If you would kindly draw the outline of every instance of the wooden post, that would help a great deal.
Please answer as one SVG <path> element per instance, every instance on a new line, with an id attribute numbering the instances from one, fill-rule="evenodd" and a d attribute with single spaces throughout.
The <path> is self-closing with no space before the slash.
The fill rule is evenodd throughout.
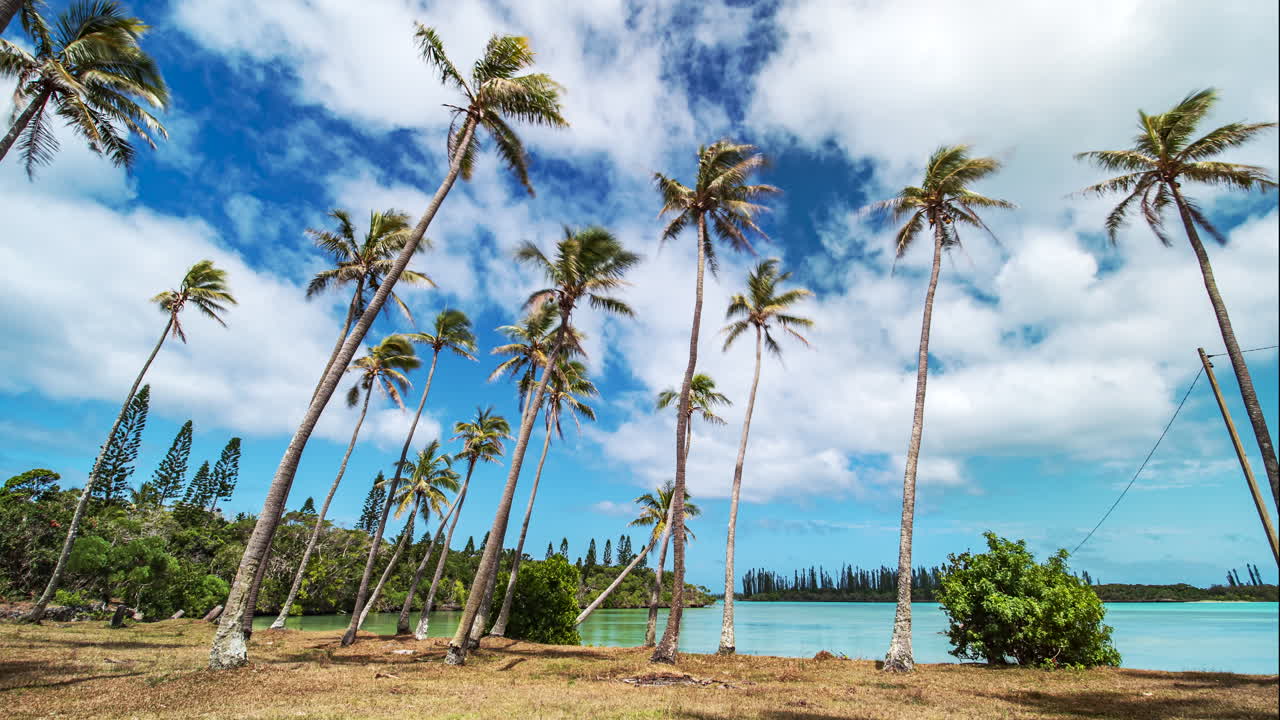
<path id="1" fill-rule="evenodd" d="M 1213 366 L 1203 348 L 1198 348 L 1199 355 L 1218 404 L 1260 518 L 1276 562 L 1280 566 L 1280 542 L 1271 521 L 1268 511 L 1253 474 L 1246 455 L 1213 372 Z"/>

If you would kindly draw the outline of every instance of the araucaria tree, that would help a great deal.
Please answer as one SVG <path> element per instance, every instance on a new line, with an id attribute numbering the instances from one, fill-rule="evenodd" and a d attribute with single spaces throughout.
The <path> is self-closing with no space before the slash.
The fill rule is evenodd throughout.
<path id="1" fill-rule="evenodd" d="M 732 486 L 726 546 L 725 586 L 719 654 L 735 653 L 734 610 L 735 575 L 734 570 L 736 526 L 740 492 L 749 433 L 759 380 L 763 348 L 779 358 L 782 351 L 770 329 L 778 329 L 807 346 L 808 342 L 797 330 L 812 326 L 812 320 L 791 313 L 791 307 L 813 294 L 803 287 L 782 291 L 778 286 L 790 280 L 791 273 L 778 273 L 779 260 L 769 259 L 760 263 L 747 277 L 747 293 L 732 295 L 726 316 L 732 322 L 722 330 L 726 334 L 725 351 L 744 333 L 755 330 L 755 357 L 753 379 L 746 406 Z"/>
<path id="2" fill-rule="evenodd" d="M 965 225 L 986 230 L 987 226 L 976 211 L 989 208 L 1010 209 L 1016 207 L 1007 201 L 989 198 L 972 191 L 968 186 L 1000 170 L 1000 163 L 993 158 L 969 156 L 968 145 L 941 146 L 929 158 L 921 186 L 908 186 L 892 198 L 869 206 L 868 211 L 891 214 L 896 220 L 906 220 L 895 235 L 896 258 L 901 258 L 928 225 L 933 237 L 933 256 L 930 276 L 926 291 L 920 340 L 913 422 L 907 453 L 904 477 L 897 598 L 894 628 L 884 666 L 885 671 L 911 671 L 914 667 L 911 639 L 912 540 L 917 469 L 923 426 L 932 310 L 944 251 L 960 245 L 958 226 Z"/>
<path id="3" fill-rule="evenodd" d="M 143 379 L 167 337 L 172 333 L 185 343 L 187 338 L 179 320 L 180 313 L 189 305 L 224 327 L 225 323 L 221 316 L 227 310 L 227 306 L 236 303 L 226 284 L 226 271 L 216 268 L 211 260 L 202 260 L 189 269 L 176 289 L 164 291 L 151 299 L 167 317 L 163 332 L 134 381 L 103 445 L 103 449 L 110 447 L 122 423 L 130 402 L 134 398 Z M 62 550 L 46 588 L 27 617 L 27 621 L 38 622 L 43 616 L 47 605 L 58 588 L 88 502 L 92 494 L 103 458 L 100 451 L 83 489 L 67 531 Z"/>
<path id="4" fill-rule="evenodd" d="M 534 54 L 526 37 L 496 36 L 489 41 L 483 57 L 475 63 L 469 83 L 445 54 L 440 38 L 433 29 L 418 25 L 415 37 L 424 60 L 439 73 L 440 81 L 461 93 L 463 105 L 453 107 L 455 121 L 448 134 L 448 170 L 437 191 L 344 342 L 338 356 L 330 364 L 271 481 L 258 522 L 249 538 L 211 646 L 209 664 L 212 669 L 238 667 L 248 661 L 244 622 L 251 587 L 268 552 L 304 448 L 344 371 L 420 243 L 444 200 L 459 177 L 469 178 L 478 149 L 478 129 L 487 132 L 507 167 L 531 194 L 533 190 L 528 177 L 528 158 L 520 140 L 507 122 L 511 120 L 553 127 L 567 127 L 560 110 L 560 86 L 544 73 L 519 74 L 533 64 Z"/>
<path id="5" fill-rule="evenodd" d="M 139 41 L 149 28 L 139 18 L 126 17 L 120 4 L 107 0 L 77 0 L 51 25 L 31 7 L 24 11 L 23 25 L 33 44 L 33 52 L 0 38 L 0 76 L 16 78 L 14 120 L 0 143 L 0 162 L 17 142 L 28 176 L 33 176 L 36 168 L 51 161 L 59 146 L 50 115 L 55 114 L 83 138 L 94 153 L 107 156 L 115 166 L 131 167 L 135 152 L 128 135 L 134 134 L 154 149 L 154 136 L 168 137 L 163 126 L 144 106 L 163 110 L 169 100 L 167 87 L 153 58 L 141 49 Z"/>
<path id="6" fill-rule="evenodd" d="M 376 527 L 382 506 L 385 501 L 386 494 L 383 473 L 379 472 L 375 478 L 363 505 L 361 515 L 355 527 L 371 535 Z"/>
<path id="7" fill-rule="evenodd" d="M 560 313 L 559 329 L 540 379 L 529 400 L 531 411 L 523 414 L 512 456 L 509 472 L 490 532 L 491 542 L 486 543 L 457 631 L 449 646 L 445 662 L 452 665 L 463 665 L 472 624 L 480 617 L 479 627 L 483 628 L 485 613 L 480 606 L 489 602 L 490 589 L 496 580 L 499 556 L 520 471 L 538 409 L 541 405 L 551 376 L 569 340 L 572 315 L 580 301 L 585 301 L 593 308 L 625 316 L 632 315 L 631 308 L 611 294 L 623 286 L 625 274 L 640 261 L 640 257 L 624 248 L 610 232 L 600 227 L 590 227 L 576 232 L 566 227 L 564 238 L 558 242 L 555 255 L 550 258 L 530 242 L 525 242 L 516 253 L 518 259 L 531 265 L 544 274 L 552 286 L 533 292 L 525 305 L 536 308 L 547 302 L 554 302 Z"/>
<path id="8" fill-rule="evenodd" d="M 213 476 L 218 491 L 211 499 L 209 512 L 213 514 L 219 500 L 230 501 L 238 480 L 239 464 L 241 452 L 241 438 L 233 437 L 227 443 L 213 469 Z"/>
<path id="9" fill-rule="evenodd" d="M 106 504 L 126 502 L 130 491 L 129 479 L 132 475 L 149 409 L 150 385 L 144 385 L 128 404 L 123 420 L 111 443 L 103 452 L 98 472 L 98 479 L 93 493 Z"/>
<path id="10" fill-rule="evenodd" d="M 673 509 L 674 556 L 673 563 L 673 599 L 666 629 L 651 658 L 655 662 L 675 663 L 678 653 L 678 642 L 682 615 L 685 556 L 682 509 L 686 479 L 686 444 L 690 385 L 696 369 L 703 297 L 704 269 L 709 261 L 714 272 L 716 265 L 712 238 L 716 237 L 738 250 L 751 250 L 748 234 L 766 237 L 755 221 L 765 209 L 758 201 L 779 191 L 774 186 L 748 183 L 750 177 L 766 163 L 753 146 L 722 140 L 699 149 L 697 176 L 692 189 L 662 174 L 655 174 L 655 181 L 662 200 L 662 214 L 671 217 L 663 232 L 663 240 L 673 240 L 689 226 L 695 227 L 697 256 L 695 294 L 688 360 L 680 390 L 675 443 L 675 501 Z"/>
<path id="11" fill-rule="evenodd" d="M 184 491 L 192 442 L 193 428 L 192 420 L 188 420 L 181 426 L 165 456 L 154 473 L 151 484 L 154 489 L 159 505 L 163 505 L 168 499 L 180 496 Z"/>
<path id="12" fill-rule="evenodd" d="M 1123 174 L 1082 190 L 1099 195 L 1121 194 L 1125 197 L 1109 214 L 1105 224 L 1112 244 L 1136 206 L 1159 241 L 1166 246 L 1173 245 L 1164 226 L 1165 212 L 1175 208 L 1197 261 L 1257 442 L 1276 506 L 1280 511 L 1280 465 L 1252 379 L 1235 335 L 1206 250 L 1197 231 L 1198 226 L 1223 245 L 1228 240 L 1194 200 L 1182 194 L 1183 180 L 1231 190 L 1264 190 L 1276 188 L 1276 183 L 1264 167 L 1215 160 L 1223 152 L 1244 145 L 1264 131 L 1275 128 L 1277 123 L 1231 123 L 1214 129 L 1195 139 L 1196 129 L 1218 100 L 1216 90 L 1208 89 L 1190 94 L 1166 113 L 1151 115 L 1139 111 L 1139 131 L 1127 150 L 1082 152 L 1076 156 L 1104 170 Z"/>

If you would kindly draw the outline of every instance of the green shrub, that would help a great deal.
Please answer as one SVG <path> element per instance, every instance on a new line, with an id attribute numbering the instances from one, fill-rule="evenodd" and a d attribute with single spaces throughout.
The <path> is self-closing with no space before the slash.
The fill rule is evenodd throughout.
<path id="1" fill-rule="evenodd" d="M 579 610 L 575 596 L 579 581 L 578 571 L 561 556 L 553 555 L 550 559 L 543 561 L 529 561 L 521 564 L 506 633 L 508 637 L 547 644 L 578 645 L 582 641 L 574 623 Z M 500 604 L 506 587 L 498 587 L 495 592 L 495 604 Z M 505 586 L 505 573 L 498 585 Z"/>
<path id="2" fill-rule="evenodd" d="M 950 621 L 947 633 L 954 648 L 950 653 L 962 659 L 981 659 L 1001 665 L 1011 658 L 1020 664 L 1046 667 L 1120 665 L 1120 655 L 1111 642 L 1112 628 L 1102 623 L 1106 610 L 1093 590 L 1068 572 L 1066 550 L 1060 550 L 1043 564 L 1037 564 L 1023 541 L 1012 542 L 985 532 L 989 552 L 975 554 L 951 555 L 937 597 Z"/>
<path id="3" fill-rule="evenodd" d="M 93 600 L 79 591 L 69 591 L 62 589 L 55 591 L 52 604 L 70 607 L 86 607 L 92 604 Z"/>

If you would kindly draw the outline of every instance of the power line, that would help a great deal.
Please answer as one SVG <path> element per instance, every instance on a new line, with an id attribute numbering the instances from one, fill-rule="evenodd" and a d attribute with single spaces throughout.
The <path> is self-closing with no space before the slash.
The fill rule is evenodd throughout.
<path id="1" fill-rule="evenodd" d="M 1071 552 L 1072 556 L 1086 543 L 1115 509 L 1133 485 L 1156 451 L 1167 434 L 1170 428 L 1189 397 L 1204 369 L 1200 368 L 1197 372 L 1195 377 L 1185 393 L 1172 416 L 1152 448 L 1120 495 L 1095 526 L 1077 546 Z"/>
<path id="2" fill-rule="evenodd" d="M 1265 350 L 1275 349 L 1280 346 L 1280 345 L 1272 345 L 1270 346 L 1256 347 L 1240 351 L 1243 352 L 1251 352 Z M 1225 353 L 1213 354 L 1207 356 L 1211 358 L 1214 357 L 1220 357 L 1229 354 L 1224 352 Z"/>

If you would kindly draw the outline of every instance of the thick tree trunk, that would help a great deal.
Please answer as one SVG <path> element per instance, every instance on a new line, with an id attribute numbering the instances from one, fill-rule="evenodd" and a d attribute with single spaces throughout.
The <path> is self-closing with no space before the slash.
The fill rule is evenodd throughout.
<path id="1" fill-rule="evenodd" d="M 423 556 L 416 569 L 404 601 L 401 612 L 398 618 L 396 634 L 401 635 L 408 634 L 410 629 L 410 618 L 412 601 L 420 584 L 427 565 L 445 530 L 445 526 L 454 514 L 458 504 L 456 498 L 452 507 L 440 520 L 437 531 L 425 550 Z"/>
<path id="2" fill-rule="evenodd" d="M 655 568 L 655 576 L 649 599 L 646 632 L 644 643 L 644 647 L 654 647 L 656 643 L 656 630 L 658 610 L 660 605 L 662 588 L 662 578 L 669 545 L 671 530 L 672 513 L 674 506 L 670 502 L 659 542 L 660 550 L 658 562 Z M 685 455 L 686 463 L 691 448 L 691 421 L 686 436 Z"/>
<path id="3" fill-rule="evenodd" d="M 366 393 L 360 414 L 334 480 L 317 517 L 311 534 L 303 554 L 293 583 L 279 614 L 270 627 L 274 629 L 282 629 L 300 590 L 310 558 L 315 548 L 332 500 L 344 475 L 348 462 L 358 438 L 362 424 L 366 416 L 373 388 L 372 383 Z"/>
<path id="4" fill-rule="evenodd" d="M 0 0 L 0 35 L 2 35 L 11 21 L 17 14 L 27 0 Z"/>
<path id="5" fill-rule="evenodd" d="M 245 611 L 242 618 L 242 631 L 246 644 L 253 634 L 253 622 L 256 612 L 257 603 L 262 583 L 269 566 L 270 553 L 275 534 L 286 511 L 282 509 L 281 514 L 272 525 L 271 533 L 267 540 L 266 547 L 262 561 L 259 565 L 251 582 L 245 602 Z"/>
<path id="6" fill-rule="evenodd" d="M 651 550 L 657 542 L 657 538 L 652 538 L 650 542 L 624 569 L 615 580 L 586 607 L 575 620 L 575 626 L 581 625 L 595 610 L 599 608 L 614 590 L 621 585 L 623 581 L 630 573 Z"/>
<path id="7" fill-rule="evenodd" d="M 318 392 L 325 376 L 337 357 L 349 333 L 364 286 L 364 276 L 358 280 L 355 292 L 348 306 L 343 328 L 338 338 L 322 373 L 321 380 L 313 391 L 312 401 Z"/>
<path id="8" fill-rule="evenodd" d="M 940 218 L 934 218 L 935 247 L 930 279 L 926 294 L 918 356 L 918 366 L 912 430 L 907 453 L 904 477 L 903 502 L 900 531 L 900 552 L 897 583 L 897 603 L 893 632 L 883 669 L 887 671 L 908 672 L 913 670 L 911 597 L 912 583 L 912 546 L 917 469 L 923 428 L 928 364 L 928 350 L 933 304 L 938 280 L 943 249 L 943 231 Z"/>
<path id="9" fill-rule="evenodd" d="M 456 181 L 461 167 L 462 154 L 458 151 L 451 160 L 449 171 L 399 255 L 343 345 L 342 351 L 325 375 L 320 392 L 316 395 L 284 454 L 269 488 L 257 523 L 249 539 L 228 598 L 227 605 L 211 644 L 209 665 L 212 670 L 236 667 L 247 663 L 247 649 L 242 627 L 249 591 L 259 566 L 263 562 L 293 481 L 303 450 L 325 407 L 337 387 L 343 371 L 350 362 L 400 276 L 412 257 L 445 198 Z M 474 136 L 475 118 L 470 116 L 464 124 L 459 149 L 467 147 Z"/>
<path id="10" fill-rule="evenodd" d="M 496 578 L 500 563 L 503 538 L 499 540 L 498 553 L 498 558 L 492 571 L 488 573 L 478 610 L 472 623 L 470 631 L 467 637 L 467 650 L 478 648 L 481 640 L 484 635 L 484 629 L 488 622 L 488 618 L 491 611 L 493 597 L 496 587 Z M 491 535 L 490 542 L 495 542 Z"/>
<path id="11" fill-rule="evenodd" d="M 52 87 L 46 83 L 40 91 L 15 119 L 11 127 L 0 141 L 0 161 L 2 161 L 23 131 L 35 116 L 42 111 L 52 94 Z"/>
<path id="12" fill-rule="evenodd" d="M 674 664 L 678 656 L 678 645 L 683 606 L 685 561 L 684 502 L 686 482 L 686 430 L 690 421 L 689 413 L 691 381 L 696 368 L 704 283 L 705 247 L 707 236 L 705 216 L 698 219 L 696 291 L 688 360 L 681 387 L 676 434 L 676 467 L 674 493 L 672 500 L 673 585 L 671 605 L 667 625 L 662 638 L 651 655 L 651 661 Z"/>
<path id="13" fill-rule="evenodd" d="M 419 498 L 415 497 L 410 515 L 395 549 L 367 602 L 363 608 L 355 625 L 357 631 L 365 620 L 371 609 L 376 603 L 385 585 L 392 574 L 406 546 L 411 541 L 416 517 L 420 502 Z"/>
<path id="14" fill-rule="evenodd" d="M 501 608 L 490 634 L 499 637 L 503 637 L 508 623 L 514 595 L 515 586 L 522 558 L 523 549 L 544 465 L 548 452 L 553 429 L 548 418 L 544 442 L 526 510 Z M 549 409 L 544 409 L 544 415 Z"/>
<path id="15" fill-rule="evenodd" d="M 1198 260 L 1204 284 L 1215 314 L 1226 350 L 1235 374 L 1245 408 L 1253 429 L 1276 507 L 1280 514 L 1280 466 L 1267 424 L 1254 387 L 1249 370 L 1234 333 L 1226 307 L 1218 289 L 1209 258 L 1195 228 L 1194 223 L 1176 183 L 1170 183 L 1190 244 Z"/>
<path id="16" fill-rule="evenodd" d="M 475 460 L 469 462 L 468 469 L 464 483 L 455 502 L 453 519 L 450 523 L 433 576 L 427 597 L 424 602 L 420 617 L 415 632 L 416 639 L 422 640 L 427 638 L 429 627 L 429 616 L 445 567 L 450 548 L 451 541 L 460 515 L 462 505 L 465 500 L 471 476 L 475 466 Z"/>
<path id="17" fill-rule="evenodd" d="M 45 589 L 25 619 L 28 622 L 39 622 L 43 617 L 48 604 L 58 589 L 73 545 L 93 491 L 100 465 L 104 454 L 113 441 L 126 412 L 151 364 L 154 360 L 173 326 L 174 320 L 171 315 L 160 338 L 154 347 L 136 378 L 108 434 L 107 439 L 100 449 L 78 501 L 56 564 Z"/>
<path id="18" fill-rule="evenodd" d="M 726 545 L 725 586 L 723 605 L 722 627 L 718 654 L 727 655 L 736 653 L 734 622 L 734 602 L 735 580 L 734 569 L 736 528 L 740 491 L 750 427 L 761 369 L 762 337 L 761 327 L 756 326 L 755 366 L 752 385 L 749 394 L 734 473 Z"/>

